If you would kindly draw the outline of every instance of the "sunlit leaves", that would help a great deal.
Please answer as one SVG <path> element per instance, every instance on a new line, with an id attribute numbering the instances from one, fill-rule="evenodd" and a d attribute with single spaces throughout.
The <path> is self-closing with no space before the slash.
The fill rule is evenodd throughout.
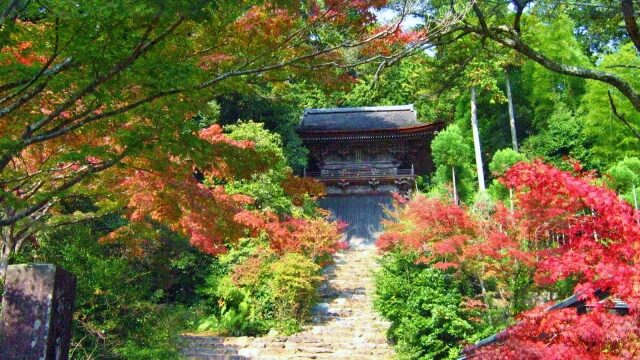
<path id="1" fill-rule="evenodd" d="M 576 282 L 575 291 L 592 309 L 588 314 L 578 316 L 574 309 L 557 312 L 545 312 L 546 304 L 519 315 L 520 322 L 508 331 L 498 344 L 472 353 L 482 358 L 493 358 L 504 355 L 535 359 L 549 357 L 568 359 L 579 358 L 598 359 L 605 353 L 611 358 L 627 358 L 637 356 L 638 326 L 637 308 L 640 304 L 640 293 L 637 283 L 640 278 L 637 262 L 640 258 L 640 214 L 613 191 L 597 184 L 597 180 L 592 173 L 582 171 L 581 166 L 575 162 L 573 172 L 564 171 L 539 161 L 515 163 L 500 179 L 501 183 L 514 191 L 515 203 L 513 211 L 499 204 L 492 209 L 466 209 L 434 199 L 419 196 L 392 212 L 396 220 L 389 223 L 378 244 L 382 249 L 408 249 L 424 255 L 421 261 L 441 269 L 452 269 L 456 272 L 465 271 L 497 282 L 501 295 L 508 290 L 507 284 L 519 265 L 533 270 L 537 288 L 529 296 L 534 297 L 560 281 Z M 628 304 L 632 315 L 623 317 L 608 313 L 613 298 L 622 299 Z M 609 300 L 601 301 L 594 294 L 604 291 L 610 296 Z"/>

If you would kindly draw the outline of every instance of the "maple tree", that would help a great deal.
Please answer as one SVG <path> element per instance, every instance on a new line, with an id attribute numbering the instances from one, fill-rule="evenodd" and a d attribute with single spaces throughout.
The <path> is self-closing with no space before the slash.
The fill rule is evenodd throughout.
<path id="1" fill-rule="evenodd" d="M 268 175 L 270 167 L 282 166 L 284 159 L 281 149 L 277 147 L 279 138 L 275 135 L 270 139 L 266 130 L 252 122 L 232 126 L 235 131 L 230 134 L 224 134 L 220 126 L 214 125 L 199 132 L 199 138 L 207 151 L 198 155 L 207 158 L 199 168 L 191 159 L 174 157 L 163 167 L 161 172 L 144 170 L 145 166 L 124 170 L 114 187 L 126 203 L 128 224 L 107 235 L 102 241 L 126 241 L 134 254 L 141 254 L 141 242 L 156 238 L 156 224 L 166 224 L 172 230 L 189 238 L 192 245 L 210 255 L 217 255 L 227 251 L 227 246 L 244 237 L 266 234 L 271 249 L 279 255 L 291 252 L 301 253 L 318 262 L 327 262 L 332 254 L 345 246 L 341 241 L 341 225 L 326 221 L 327 214 L 319 210 L 311 216 L 289 213 L 278 214 L 261 208 L 250 207 L 256 200 L 251 193 L 243 193 L 243 187 L 230 192 L 217 182 L 222 179 L 237 181 L 244 178 L 246 182 L 260 181 L 261 177 L 248 179 L 259 171 Z M 290 169 L 281 168 L 282 173 L 289 174 L 284 185 L 301 183 L 306 186 L 293 192 L 291 201 L 295 204 L 296 199 L 304 202 L 305 197 L 322 195 L 323 186 L 314 179 L 292 180 Z M 196 169 L 205 180 L 200 181 L 193 174 Z M 258 144 L 243 138 L 260 137 Z M 234 158 L 233 163 L 226 162 L 226 158 Z"/>
<path id="2" fill-rule="evenodd" d="M 563 171 L 537 160 L 532 162 L 520 162 L 511 167 L 499 181 L 514 191 L 515 205 L 513 211 L 498 203 L 493 208 L 466 209 L 441 200 L 419 196 L 395 210 L 396 221 L 387 223 L 387 230 L 379 239 L 378 246 L 384 250 L 401 249 L 416 251 L 422 255 L 420 261 L 441 269 L 452 269 L 456 272 L 470 274 L 479 279 L 492 279 L 497 282 L 499 297 L 510 302 L 516 301 L 516 294 L 510 294 L 508 284 L 520 267 L 531 272 L 536 285 L 534 291 L 549 291 L 560 281 L 569 281 L 574 291 L 590 308 L 589 313 L 578 316 L 573 308 L 547 313 L 548 303 L 518 314 L 519 322 L 506 332 L 498 344 L 478 349 L 469 349 L 470 354 L 480 358 L 513 357 L 537 359 L 551 356 L 555 358 L 603 358 L 626 358 L 638 356 L 638 319 L 636 310 L 640 300 L 637 282 L 640 275 L 637 264 L 640 253 L 640 214 L 613 191 L 600 185 L 592 172 L 586 172 L 575 162 L 573 172 Z M 616 297 L 629 305 L 630 316 L 619 316 L 608 312 Z M 481 298 L 488 308 L 492 304 L 481 281 Z M 610 297 L 603 301 L 596 294 L 605 292 Z"/>
<path id="3" fill-rule="evenodd" d="M 227 214 L 235 206 L 235 200 L 212 188 L 206 194 L 187 174 L 195 168 L 207 168 L 207 162 L 217 162 L 216 176 L 227 177 L 226 170 L 247 159 L 228 146 L 221 152 L 199 140 L 193 116 L 210 98 L 227 91 L 249 87 L 253 84 L 302 77 L 322 83 L 340 83 L 349 67 L 375 62 L 382 67 L 413 51 L 418 51 L 428 42 L 426 36 L 409 36 L 400 27 L 401 19 L 385 26 L 371 26 L 376 20 L 373 11 L 385 5 L 383 0 L 306 2 L 286 1 L 265 2 L 233 1 L 177 1 L 170 3 L 117 1 L 113 3 L 57 0 L 41 6 L 31 2 L 23 6 L 11 0 L 0 9 L 0 189 L 0 228 L 2 232 L 2 264 L 51 218 L 58 200 L 74 192 L 100 194 L 112 203 L 106 187 L 127 176 L 140 177 L 137 185 L 130 179 L 127 193 L 135 202 L 160 200 L 131 193 L 136 189 L 179 187 L 188 188 L 203 197 L 217 198 L 217 204 L 227 201 L 232 205 L 216 214 Z M 181 223 L 180 228 L 193 235 L 215 230 L 210 226 L 187 224 L 204 218 L 180 218 L 175 207 L 166 206 L 151 215 L 156 221 L 169 219 Z M 178 206 L 184 214 L 194 199 L 180 198 L 191 201 Z M 252 169 L 249 160 L 246 172 Z"/>
<path id="4" fill-rule="evenodd" d="M 520 315 L 522 321 L 508 331 L 509 336 L 504 342 L 479 352 L 484 357 L 498 352 L 527 350 L 527 358 L 541 358 L 553 354 L 560 358 L 630 358 L 638 356 L 638 319 L 636 311 L 640 294 L 637 287 L 638 271 L 638 244 L 640 240 L 640 225 L 638 221 L 638 212 L 611 190 L 594 184 L 593 174 L 587 173 L 575 175 L 537 161 L 530 164 L 520 163 L 509 169 L 501 181 L 516 190 L 518 206 L 515 216 L 523 233 L 538 257 L 535 280 L 539 285 L 545 286 L 567 278 L 576 281 L 575 292 L 592 307 L 589 313 L 579 316 L 569 310 L 563 310 L 557 313 L 544 311 L 544 307 L 535 308 Z M 611 298 L 623 299 L 631 311 L 629 316 L 619 316 L 608 312 L 612 304 Z M 596 294 L 603 291 L 611 297 L 601 302 Z M 580 172 L 581 168 L 577 163 L 574 170 Z"/>

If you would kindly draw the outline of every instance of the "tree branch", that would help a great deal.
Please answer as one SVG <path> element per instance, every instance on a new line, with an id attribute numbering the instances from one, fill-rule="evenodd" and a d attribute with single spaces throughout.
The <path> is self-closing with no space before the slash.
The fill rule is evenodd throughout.
<path id="1" fill-rule="evenodd" d="M 44 64 L 41 68 L 30 80 L 26 82 L 24 86 L 13 93 L 1 99 L 0 100 L 0 105 L 18 96 L 25 91 L 41 77 L 49 68 L 53 63 L 60 53 L 59 48 L 59 18 L 56 17 L 55 21 L 54 30 L 55 35 L 54 38 L 54 48 L 51 55 Z"/>
<path id="2" fill-rule="evenodd" d="M 594 80 L 609 84 L 619 90 L 624 96 L 628 98 L 636 110 L 640 112 L 640 95 L 633 87 L 630 83 L 616 75 L 602 71 L 584 68 L 560 63 L 548 57 L 521 41 L 517 35 L 510 31 L 502 29 L 495 30 L 490 28 L 484 29 L 480 27 L 473 27 L 467 26 L 468 30 L 479 35 L 488 37 L 504 46 L 512 49 L 552 71 L 565 75 Z"/>
<path id="3" fill-rule="evenodd" d="M 12 157 L 19 151 L 23 149 L 32 135 L 41 128 L 56 118 L 79 100 L 96 90 L 98 86 L 114 77 L 125 69 L 145 53 L 151 49 L 161 41 L 175 31 L 178 26 L 184 22 L 185 18 L 181 16 L 164 31 L 151 41 L 145 42 L 150 31 L 148 28 L 141 40 L 128 57 L 124 59 L 113 67 L 106 73 L 100 76 L 70 97 L 49 114 L 43 117 L 38 121 L 29 125 L 20 137 L 22 141 L 13 149 L 5 152 L 0 158 L 0 172 L 4 169 Z M 30 100 L 33 96 L 22 99 L 22 103 Z M 40 85 L 37 90 L 42 91 L 45 85 Z M 155 26 L 156 18 L 149 26 Z M 4 115 L 0 109 L 0 117 Z"/>
<path id="4" fill-rule="evenodd" d="M 96 90 L 98 86 L 114 77 L 125 69 L 145 53 L 151 49 L 161 41 L 175 31 L 175 30 L 186 18 L 181 17 L 172 24 L 164 31 L 154 39 L 145 43 L 149 30 L 147 30 L 139 43 L 128 57 L 124 59 L 113 67 L 105 74 L 97 77 L 96 79 L 68 99 L 59 106 L 50 114 L 46 116 L 39 121 L 29 126 L 22 137 L 26 138 L 58 116 L 79 100 L 88 94 Z M 150 26 L 156 23 L 155 19 Z"/>
<path id="5" fill-rule="evenodd" d="M 640 66 L 634 65 L 612 65 L 608 66 L 603 66 L 606 68 L 619 68 L 636 69 L 640 69 Z"/>
<path id="6" fill-rule="evenodd" d="M 472 8 L 475 14 L 478 19 L 480 26 L 482 29 L 484 33 L 488 33 L 489 31 L 484 15 L 477 3 L 478 2 L 474 1 L 472 3 Z"/>
<path id="7" fill-rule="evenodd" d="M 519 35 L 521 34 L 521 19 L 524 9 L 528 3 L 528 0 L 512 0 L 512 4 L 513 3 L 516 10 L 516 14 L 515 14 L 513 27 L 516 33 Z"/>
<path id="8" fill-rule="evenodd" d="M 88 166 L 83 170 L 78 172 L 72 177 L 61 185 L 53 189 L 41 199 L 35 203 L 9 216 L 0 219 L 0 227 L 14 224 L 20 220 L 33 214 L 41 209 L 60 193 L 70 188 L 90 176 L 105 170 L 120 162 L 126 155 L 127 151 L 125 150 L 112 159 L 108 160 L 97 166 Z"/>
<path id="9" fill-rule="evenodd" d="M 45 80 L 39 84 L 36 88 L 19 98 L 18 100 L 4 108 L 0 109 L 0 118 L 7 116 L 28 102 L 41 92 L 46 86 L 52 77 L 67 68 L 72 64 L 72 58 L 67 58 L 59 64 L 51 68 L 44 71 L 40 74 L 23 84 L 26 84 L 25 88 L 29 86 L 39 79 L 37 78 L 45 75 Z M 10 95 L 0 100 L 0 103 L 4 102 L 14 97 L 14 95 Z M 23 91 L 21 89 L 18 93 Z"/>
<path id="10" fill-rule="evenodd" d="M 611 109 L 614 115 L 625 125 L 630 129 L 637 139 L 638 138 L 640 141 L 640 131 L 631 125 L 627 119 L 621 114 L 619 114 L 615 105 L 613 97 L 611 92 L 609 89 L 608 94 L 608 96 L 610 104 Z"/>

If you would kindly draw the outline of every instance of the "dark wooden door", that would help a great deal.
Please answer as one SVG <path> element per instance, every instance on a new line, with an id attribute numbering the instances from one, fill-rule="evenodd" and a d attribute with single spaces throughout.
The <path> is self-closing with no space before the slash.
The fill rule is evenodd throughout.
<path id="1" fill-rule="evenodd" d="M 320 206 L 332 212 L 334 218 L 344 221 L 349 225 L 346 232 L 347 241 L 353 246 L 372 245 L 374 244 L 381 229 L 381 221 L 385 216 L 384 209 L 391 205 L 391 196 L 387 195 L 365 196 L 330 196 L 320 200 Z"/>

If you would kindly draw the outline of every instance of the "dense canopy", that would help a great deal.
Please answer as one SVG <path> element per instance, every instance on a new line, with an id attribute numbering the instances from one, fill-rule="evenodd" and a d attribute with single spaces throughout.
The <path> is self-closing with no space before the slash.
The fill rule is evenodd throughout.
<path id="1" fill-rule="evenodd" d="M 393 323 L 388 335 L 400 358 L 456 358 L 464 347 L 507 328 L 505 340 L 466 355 L 482 357 L 627 358 L 639 357 L 638 270 L 640 155 L 640 5 L 632 0 L 538 1 L 395 0 L 157 1 L 0 0 L 0 277 L 11 263 L 51 261 L 79 275 L 71 358 L 173 359 L 178 357 L 176 334 L 184 330 L 236 335 L 297 332 L 308 319 L 321 280 L 321 271 L 343 247 L 342 223 L 332 221 L 316 200 L 325 195 L 322 184 L 303 176 L 309 155 L 296 131 L 305 127 L 323 130 L 329 120 L 344 128 L 360 129 L 362 118 L 374 117 L 382 129 L 442 121 L 447 125 L 430 144 L 436 171 L 418 176 L 413 199 L 399 199 L 379 241 L 382 269 L 377 276 L 376 308 Z M 567 309 L 551 314 L 544 306 L 576 293 L 591 310 L 586 315 Z M 614 299 L 628 303 L 630 314 L 621 318 L 606 311 Z M 383 117 L 366 111 L 375 106 L 388 110 Z M 420 304 L 417 313 L 408 304 Z"/>

